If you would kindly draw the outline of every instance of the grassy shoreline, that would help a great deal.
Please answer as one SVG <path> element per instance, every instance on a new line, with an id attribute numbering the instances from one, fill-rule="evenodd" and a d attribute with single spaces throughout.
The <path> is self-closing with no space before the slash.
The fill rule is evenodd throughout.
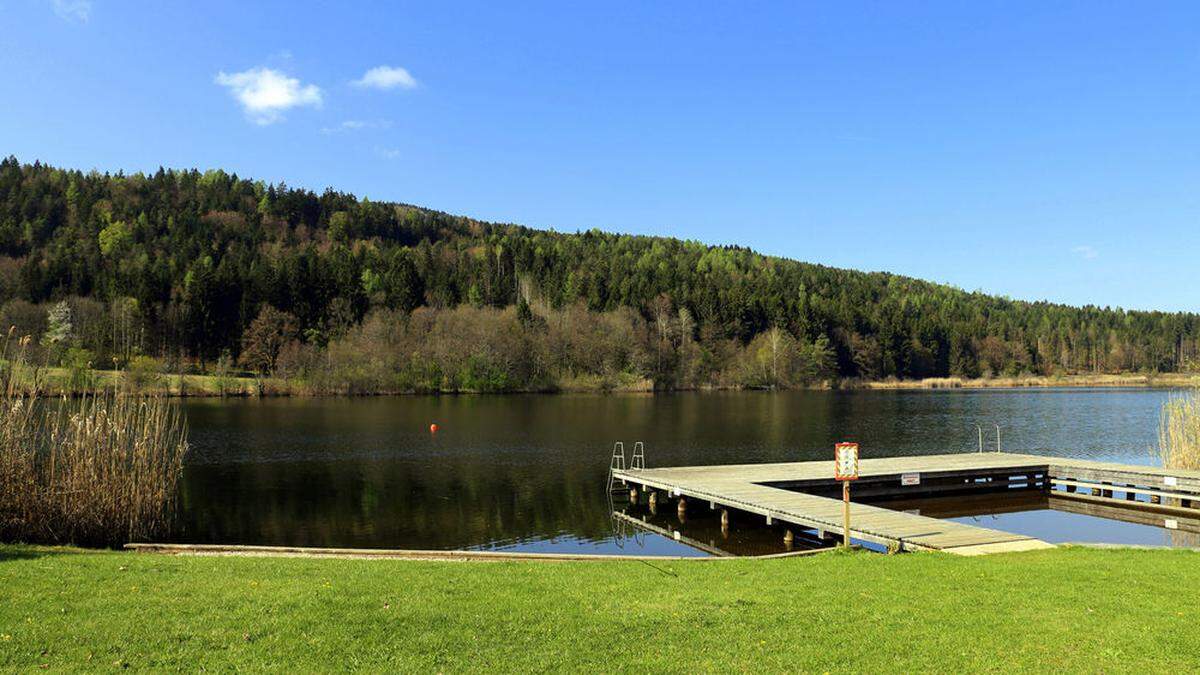
<path id="1" fill-rule="evenodd" d="M 132 389 L 138 393 L 185 397 L 304 397 L 397 396 L 429 394 L 466 395 L 484 393 L 503 394 L 654 393 L 653 383 L 646 379 L 630 377 L 615 383 L 592 378 L 576 378 L 562 382 L 557 388 L 546 390 L 518 390 L 499 392 L 478 392 L 469 390 L 425 391 L 371 391 L 367 392 L 319 391 L 306 382 L 272 377 L 262 378 L 190 374 L 183 375 L 163 374 Z M 1147 374 L 1026 376 L 985 378 L 928 378 L 920 380 L 882 380 L 878 381 L 844 380 L 801 389 L 818 390 L 838 389 L 849 390 L 936 390 L 959 389 L 1046 388 L 1200 388 L 1200 374 L 1190 373 Z M 85 389 L 72 385 L 72 372 L 64 368 L 40 368 L 41 393 L 52 396 L 73 395 L 102 389 L 127 388 L 124 373 L 117 371 L 90 370 L 91 387 Z M 757 391 L 731 386 L 671 390 L 676 391 Z"/>
<path id="2" fill-rule="evenodd" d="M 1030 671 L 1193 670 L 1200 664 L 1196 650 L 1200 598 L 1186 590 L 1200 585 L 1200 555 L 1190 551 L 1069 548 L 967 559 L 937 554 L 882 555 L 840 552 L 794 559 L 733 561 L 720 565 L 690 562 L 486 563 L 284 558 L 188 557 L 0 545 L 0 668 L 10 670 L 132 667 L 146 669 L 246 669 L 456 671 L 578 670 L 660 672 L 728 671 Z"/>

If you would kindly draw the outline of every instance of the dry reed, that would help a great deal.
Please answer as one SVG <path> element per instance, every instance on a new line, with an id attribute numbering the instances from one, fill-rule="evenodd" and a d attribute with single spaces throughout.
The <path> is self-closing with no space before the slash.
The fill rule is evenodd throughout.
<path id="1" fill-rule="evenodd" d="M 1187 394 L 1173 396 L 1164 403 L 1160 415 L 1158 454 L 1164 467 L 1180 469 L 1200 469 L 1200 394 L 1194 391 Z"/>
<path id="2" fill-rule="evenodd" d="M 163 396 L 133 397 L 111 390 L 79 397 L 49 400 L 25 389 L 28 365 L 23 357 L 28 338 L 14 340 L 11 331 L 0 352 L 0 540 L 45 543 L 68 543 L 87 546 L 113 546 L 158 535 L 169 526 L 187 445 L 185 426 L 177 406 Z"/>

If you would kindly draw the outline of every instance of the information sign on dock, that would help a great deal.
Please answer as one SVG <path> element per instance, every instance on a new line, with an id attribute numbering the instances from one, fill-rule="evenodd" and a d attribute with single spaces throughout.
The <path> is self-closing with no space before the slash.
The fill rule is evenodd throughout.
<path id="1" fill-rule="evenodd" d="M 839 481 L 848 481 L 858 479 L 859 469 L 858 465 L 859 447 L 857 443 L 837 443 L 835 446 L 835 478 Z"/>
<path id="2" fill-rule="evenodd" d="M 843 546 L 848 548 L 850 544 L 850 482 L 859 478 L 859 447 L 857 443 L 844 442 L 835 444 L 835 479 L 841 481 L 843 486 L 843 511 L 844 521 Z"/>

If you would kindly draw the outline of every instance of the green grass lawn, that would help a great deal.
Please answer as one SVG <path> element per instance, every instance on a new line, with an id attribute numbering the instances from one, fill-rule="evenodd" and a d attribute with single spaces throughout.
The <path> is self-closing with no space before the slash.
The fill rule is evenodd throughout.
<path id="1" fill-rule="evenodd" d="M 1193 671 L 1200 667 L 1200 554 L 1184 551 L 1065 549 L 969 558 L 932 554 L 836 553 L 769 561 L 691 562 L 477 563 L 347 559 L 184 557 L 0 546 L 0 667 L 11 670 L 133 667 L 198 669 L 545 670 L 658 672 L 721 671 L 956 671 L 974 670 Z"/>

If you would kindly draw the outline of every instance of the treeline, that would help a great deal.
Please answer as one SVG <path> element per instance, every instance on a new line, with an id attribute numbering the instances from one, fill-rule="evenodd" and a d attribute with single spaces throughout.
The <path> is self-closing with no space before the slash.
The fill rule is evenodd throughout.
<path id="1" fill-rule="evenodd" d="M 323 349 L 295 338 L 281 345 L 277 353 L 263 351 L 260 371 L 274 373 L 269 384 L 288 392 L 341 393 L 466 391 L 481 392 L 721 387 L 782 388 L 817 384 L 833 377 L 833 354 L 824 341 L 802 344 L 781 329 L 770 329 L 744 347 L 732 339 L 706 348 L 687 335 L 687 317 L 672 316 L 664 326 L 652 325 L 630 309 L 594 313 L 579 305 L 550 311 L 543 316 L 507 308 L 461 306 L 443 310 L 421 307 L 406 315 L 392 310 L 378 310 Z"/>
<path id="2" fill-rule="evenodd" d="M 1178 371 L 1190 368 L 1200 339 L 1200 317 L 1194 314 L 1132 311 L 1014 301 L 890 274 L 858 272 L 764 256 L 740 247 L 710 247 L 695 242 L 588 231 L 573 235 L 473 220 L 404 204 L 375 202 L 332 190 L 318 193 L 238 178 L 221 171 L 158 171 L 152 175 L 84 173 L 6 159 L 0 162 L 0 323 L 32 338 L 50 362 L 123 367 L 141 356 L 177 372 L 247 371 L 303 377 L 314 382 L 338 376 L 328 388 L 362 390 L 542 390 L 584 380 L 618 387 L 644 380 L 659 388 L 706 386 L 794 386 L 836 377 L 866 379 Z"/>

